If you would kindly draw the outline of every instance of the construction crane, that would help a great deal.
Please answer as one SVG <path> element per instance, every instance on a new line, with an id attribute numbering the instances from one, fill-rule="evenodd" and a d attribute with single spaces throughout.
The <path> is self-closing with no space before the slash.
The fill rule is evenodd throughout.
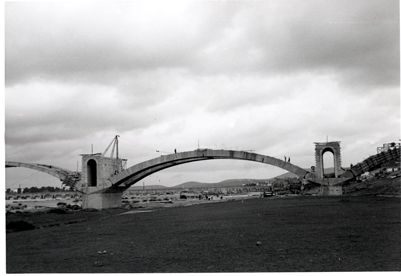
<path id="1" fill-rule="evenodd" d="M 116 159 L 119 159 L 118 152 L 118 139 L 119 135 L 116 135 L 108 146 L 104 152 L 103 152 L 102 156 L 103 158 L 111 146 L 112 145 L 113 145 L 111 153 L 110 158 L 113 158 L 115 149 L 116 151 Z"/>

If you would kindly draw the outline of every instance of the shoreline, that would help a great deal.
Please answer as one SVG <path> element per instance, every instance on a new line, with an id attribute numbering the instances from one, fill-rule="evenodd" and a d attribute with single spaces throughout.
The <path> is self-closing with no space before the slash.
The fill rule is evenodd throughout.
<path id="1" fill-rule="evenodd" d="M 164 195 L 160 196 L 156 199 L 152 196 L 139 196 L 128 199 L 122 199 L 122 209 L 132 210 L 135 209 L 157 209 L 169 207 L 188 206 L 198 204 L 205 204 L 210 203 L 225 202 L 233 200 L 255 198 L 261 197 L 260 195 L 250 194 L 244 195 L 237 195 L 221 196 L 224 198 L 217 197 L 213 197 L 209 200 L 205 199 L 192 198 L 186 199 L 179 199 L 179 195 Z M 11 213 L 30 213 L 41 212 L 56 208 L 63 208 L 58 206 L 59 203 L 65 204 L 82 206 L 82 200 L 70 199 L 20 199 L 16 200 L 6 200 L 6 212 Z M 164 197 L 164 201 L 160 198 Z M 165 200 L 168 197 L 168 200 Z"/>

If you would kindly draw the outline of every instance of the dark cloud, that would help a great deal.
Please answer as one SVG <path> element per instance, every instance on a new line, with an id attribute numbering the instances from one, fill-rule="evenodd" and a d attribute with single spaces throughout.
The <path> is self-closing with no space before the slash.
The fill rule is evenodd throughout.
<path id="1" fill-rule="evenodd" d="M 333 73 L 338 75 L 338 80 L 349 86 L 399 85 L 399 26 L 398 1 L 287 1 L 283 4 L 270 2 L 225 2 L 197 3 L 185 8 L 186 16 L 163 16 L 157 19 L 139 15 L 135 10 L 135 3 L 124 12 L 116 5 L 103 4 L 92 10 L 91 15 L 78 11 L 80 6 L 74 6 L 62 14 L 63 4 L 58 5 L 10 3 L 6 5 L 6 86 L 31 79 L 45 78 L 72 81 L 113 82 L 128 72 L 154 70 L 161 68 L 185 68 L 201 74 L 229 74 L 233 75 L 260 72 L 271 75 L 303 71 L 312 71 L 316 73 Z M 131 19 L 134 15 L 140 19 Z"/>
<path id="2" fill-rule="evenodd" d="M 399 85 L 399 6 L 397 1 L 387 1 L 383 2 L 375 1 L 302 1 L 286 1 L 287 5 L 283 4 L 276 8 L 266 5 L 254 3 L 245 7 L 242 13 L 238 15 L 238 23 L 232 25 L 232 34 L 228 33 L 220 38 L 220 46 L 210 53 L 206 54 L 211 56 L 202 65 L 215 71 L 244 73 L 249 72 L 265 72 L 265 74 L 287 74 L 306 71 L 316 74 L 336 74 L 338 80 L 349 86 L 358 87 L 380 86 L 385 85 L 394 87 Z"/>

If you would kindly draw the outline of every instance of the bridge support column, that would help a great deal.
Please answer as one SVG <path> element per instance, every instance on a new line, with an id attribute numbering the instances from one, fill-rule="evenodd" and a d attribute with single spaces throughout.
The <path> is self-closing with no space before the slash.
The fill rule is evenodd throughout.
<path id="1" fill-rule="evenodd" d="M 97 209 L 102 210 L 100 209 L 115 208 L 121 208 L 122 206 L 122 198 L 123 192 L 115 192 L 111 193 L 100 193 L 84 194 L 83 197 L 82 205 L 82 209 Z"/>

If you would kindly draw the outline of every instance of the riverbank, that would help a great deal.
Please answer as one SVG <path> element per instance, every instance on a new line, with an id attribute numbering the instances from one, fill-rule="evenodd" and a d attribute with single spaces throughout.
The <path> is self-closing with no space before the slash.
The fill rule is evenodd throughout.
<path id="1" fill-rule="evenodd" d="M 107 217 L 111 215 L 128 213 L 129 214 L 152 211 L 167 208 L 182 207 L 186 207 L 194 205 L 220 203 L 229 201 L 254 199 L 256 197 L 260 197 L 260 194 L 251 194 L 228 196 L 214 197 L 204 198 L 200 200 L 197 198 L 179 199 L 179 194 L 173 195 L 168 198 L 163 199 L 152 196 L 142 195 L 123 200 L 122 207 L 105 210 L 101 210 L 90 209 L 84 210 L 65 208 L 68 206 L 82 206 L 82 200 L 66 199 L 48 199 L 26 200 L 22 199 L 18 200 L 9 200 L 6 204 L 6 223 L 14 221 L 25 221 L 32 225 L 37 229 L 81 222 L 105 215 Z M 16 232 L 22 230 L 7 226 L 7 232 Z"/>
<path id="2" fill-rule="evenodd" d="M 199 199 L 198 197 L 194 197 L 182 199 L 179 193 L 175 194 L 167 195 L 139 195 L 122 198 L 122 208 L 128 209 L 145 208 L 157 209 L 159 208 L 168 207 L 187 206 L 195 204 L 213 203 L 216 202 L 233 200 L 246 199 L 257 197 L 261 197 L 261 193 L 252 193 L 235 195 L 213 196 L 206 198 Z M 53 208 L 62 208 L 66 206 L 71 206 L 78 207 L 74 209 L 80 209 L 82 205 L 82 199 L 69 199 L 18 199 L 6 200 L 6 212 L 11 213 L 20 213 L 46 212 Z"/>

